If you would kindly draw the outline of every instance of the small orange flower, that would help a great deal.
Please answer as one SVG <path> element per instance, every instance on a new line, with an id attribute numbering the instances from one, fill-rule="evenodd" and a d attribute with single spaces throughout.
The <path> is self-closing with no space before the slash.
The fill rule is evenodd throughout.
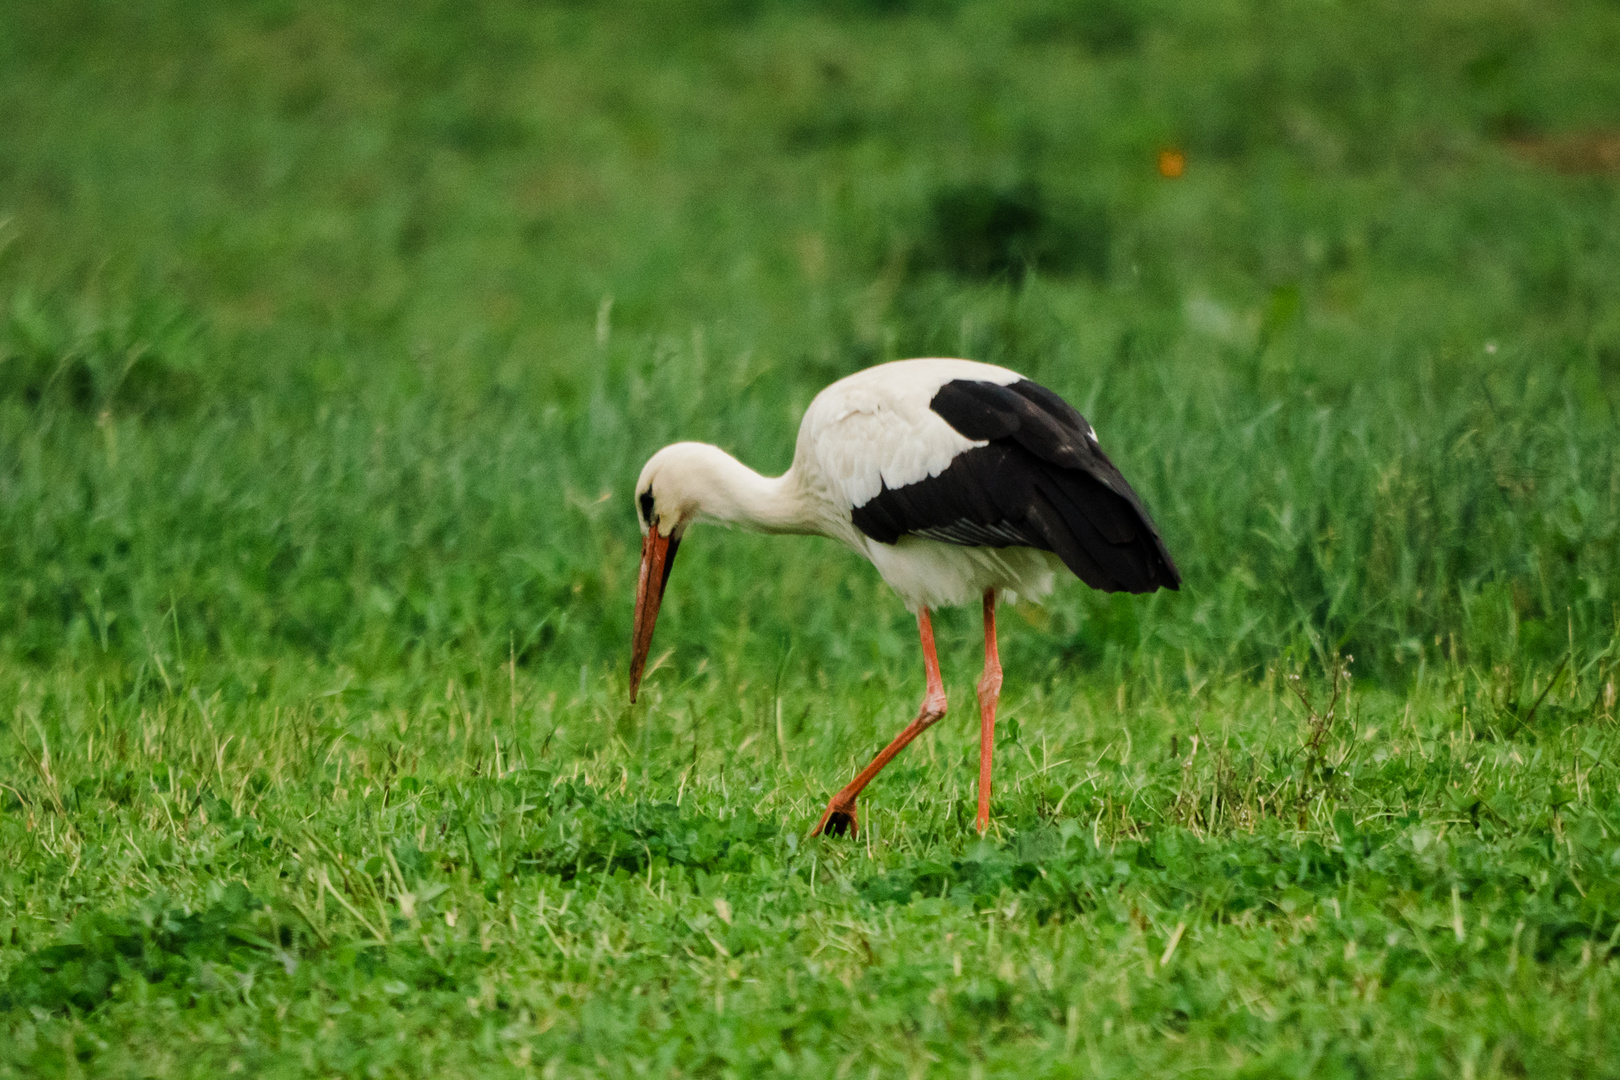
<path id="1" fill-rule="evenodd" d="M 1178 178 L 1182 176 L 1186 165 L 1186 158 L 1184 153 L 1178 149 L 1172 148 L 1165 148 L 1159 152 L 1157 160 L 1158 170 L 1164 178 Z"/>

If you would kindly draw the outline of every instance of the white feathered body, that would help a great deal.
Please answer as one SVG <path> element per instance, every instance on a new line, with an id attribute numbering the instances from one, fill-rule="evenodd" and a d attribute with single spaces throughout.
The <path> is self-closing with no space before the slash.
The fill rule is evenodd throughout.
<path id="1" fill-rule="evenodd" d="M 1026 547 L 973 547 L 907 535 L 888 545 L 862 534 L 851 521 L 851 511 L 874 499 L 884 487 L 897 489 L 940 474 L 963 452 L 985 443 L 965 438 L 929 407 L 935 393 L 948 381 L 964 379 L 1008 385 L 1024 377 L 1002 367 L 960 359 L 915 359 L 882 364 L 839 380 L 818 393 L 802 418 L 793 464 L 782 480 L 791 482 L 808 505 L 816 506 L 820 534 L 837 539 L 868 559 L 909 608 L 976 604 L 991 587 L 1010 601 L 1042 598 L 1051 592 L 1061 562 L 1051 553 Z"/>
<path id="2" fill-rule="evenodd" d="M 966 438 L 929 407 L 937 390 L 952 380 L 975 380 L 1009 386 L 1023 376 L 993 365 L 958 359 L 914 359 L 881 364 L 832 383 L 815 397 L 802 419 L 792 467 L 779 478 L 762 477 L 713 445 L 687 442 L 667 446 L 646 463 L 636 491 L 657 491 L 657 517 L 641 524 L 668 533 L 690 521 L 706 519 L 763 532 L 813 534 L 833 538 L 866 557 L 910 609 L 978 603 L 987 589 L 994 589 L 1007 600 L 1042 598 L 1050 592 L 1061 561 L 1049 552 L 1018 546 L 970 546 L 906 534 L 890 544 L 874 540 L 855 526 L 851 514 L 887 489 L 898 489 L 941 474 L 960 453 L 985 444 Z"/>

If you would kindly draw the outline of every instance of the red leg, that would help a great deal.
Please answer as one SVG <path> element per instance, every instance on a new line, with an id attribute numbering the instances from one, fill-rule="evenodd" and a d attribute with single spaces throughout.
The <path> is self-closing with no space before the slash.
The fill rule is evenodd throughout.
<path id="1" fill-rule="evenodd" d="M 997 706 L 1002 682 L 1002 668 L 999 660 L 995 624 L 995 590 L 986 590 L 984 599 L 985 667 L 977 686 L 977 693 L 981 714 L 981 735 L 978 813 L 976 823 L 977 830 L 981 835 L 988 829 L 991 785 L 993 745 Z"/>
<path id="2" fill-rule="evenodd" d="M 840 836 L 847 830 L 853 838 L 858 830 L 856 799 L 860 792 L 895 755 L 926 729 L 945 715 L 947 701 L 941 678 L 929 613 L 925 607 L 918 610 L 918 623 L 926 670 L 927 688 L 918 716 L 845 787 L 832 797 L 820 819 L 811 832 L 811 836 L 827 833 Z"/>

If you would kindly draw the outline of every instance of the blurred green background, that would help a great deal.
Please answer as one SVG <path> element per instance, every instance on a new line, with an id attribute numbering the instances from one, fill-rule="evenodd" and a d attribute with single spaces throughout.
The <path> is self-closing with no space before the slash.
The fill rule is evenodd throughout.
<path id="1" fill-rule="evenodd" d="M 104 664 L 130 679 L 160 651 L 264 663 L 225 665 L 261 692 L 278 657 L 386 671 L 416 662 L 490 664 L 515 649 L 524 665 L 622 669 L 636 540 L 628 490 L 645 455 L 673 438 L 710 439 L 765 470 L 787 466 L 799 411 L 824 383 L 875 361 L 913 355 L 964 355 L 1014 366 L 1079 404 L 1154 510 L 1188 580 L 1182 596 L 1111 600 L 1071 587 L 1010 643 L 1023 666 L 1135 665 L 1147 654 L 1238 672 L 1320 641 L 1355 653 L 1361 674 L 1402 685 L 1443 651 L 1492 663 L 1602 648 L 1615 632 L 1620 355 L 1619 12 L 1612 3 L 756 2 L 687 4 L 41 4 L 8 11 L 0 48 L 0 649 L 15 662 Z M 706 656 L 757 666 L 792 640 L 796 662 L 849 673 L 909 622 L 867 569 L 823 542 L 707 536 L 688 545 L 662 636 L 684 671 Z M 1164 149 L 1186 155 L 1182 177 L 1159 175 Z"/>

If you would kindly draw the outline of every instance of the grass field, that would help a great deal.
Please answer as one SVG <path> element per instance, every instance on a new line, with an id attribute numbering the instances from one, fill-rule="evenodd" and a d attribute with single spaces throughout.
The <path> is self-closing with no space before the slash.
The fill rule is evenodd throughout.
<path id="1" fill-rule="evenodd" d="M 334 4 L 56 1 L 0 11 L 0 1077 L 445 1076 L 1620 1076 L 1620 64 L 1620 8 L 1610 1 L 744 0 Z M 1187 580 L 1180 594 L 1108 598 L 1075 584 L 1002 620 L 1006 682 L 991 833 L 975 836 L 977 613 L 942 612 L 936 623 L 954 709 L 868 789 L 859 841 L 804 839 L 828 795 L 914 714 L 922 677 L 911 618 L 867 566 L 827 542 L 694 530 L 672 580 L 641 705 L 624 695 L 637 541 L 631 486 L 645 456 L 674 438 L 709 439 L 767 471 L 788 465 L 798 413 L 828 380 L 886 358 L 960 354 L 1015 366 L 1076 402 L 1152 509 Z"/>

